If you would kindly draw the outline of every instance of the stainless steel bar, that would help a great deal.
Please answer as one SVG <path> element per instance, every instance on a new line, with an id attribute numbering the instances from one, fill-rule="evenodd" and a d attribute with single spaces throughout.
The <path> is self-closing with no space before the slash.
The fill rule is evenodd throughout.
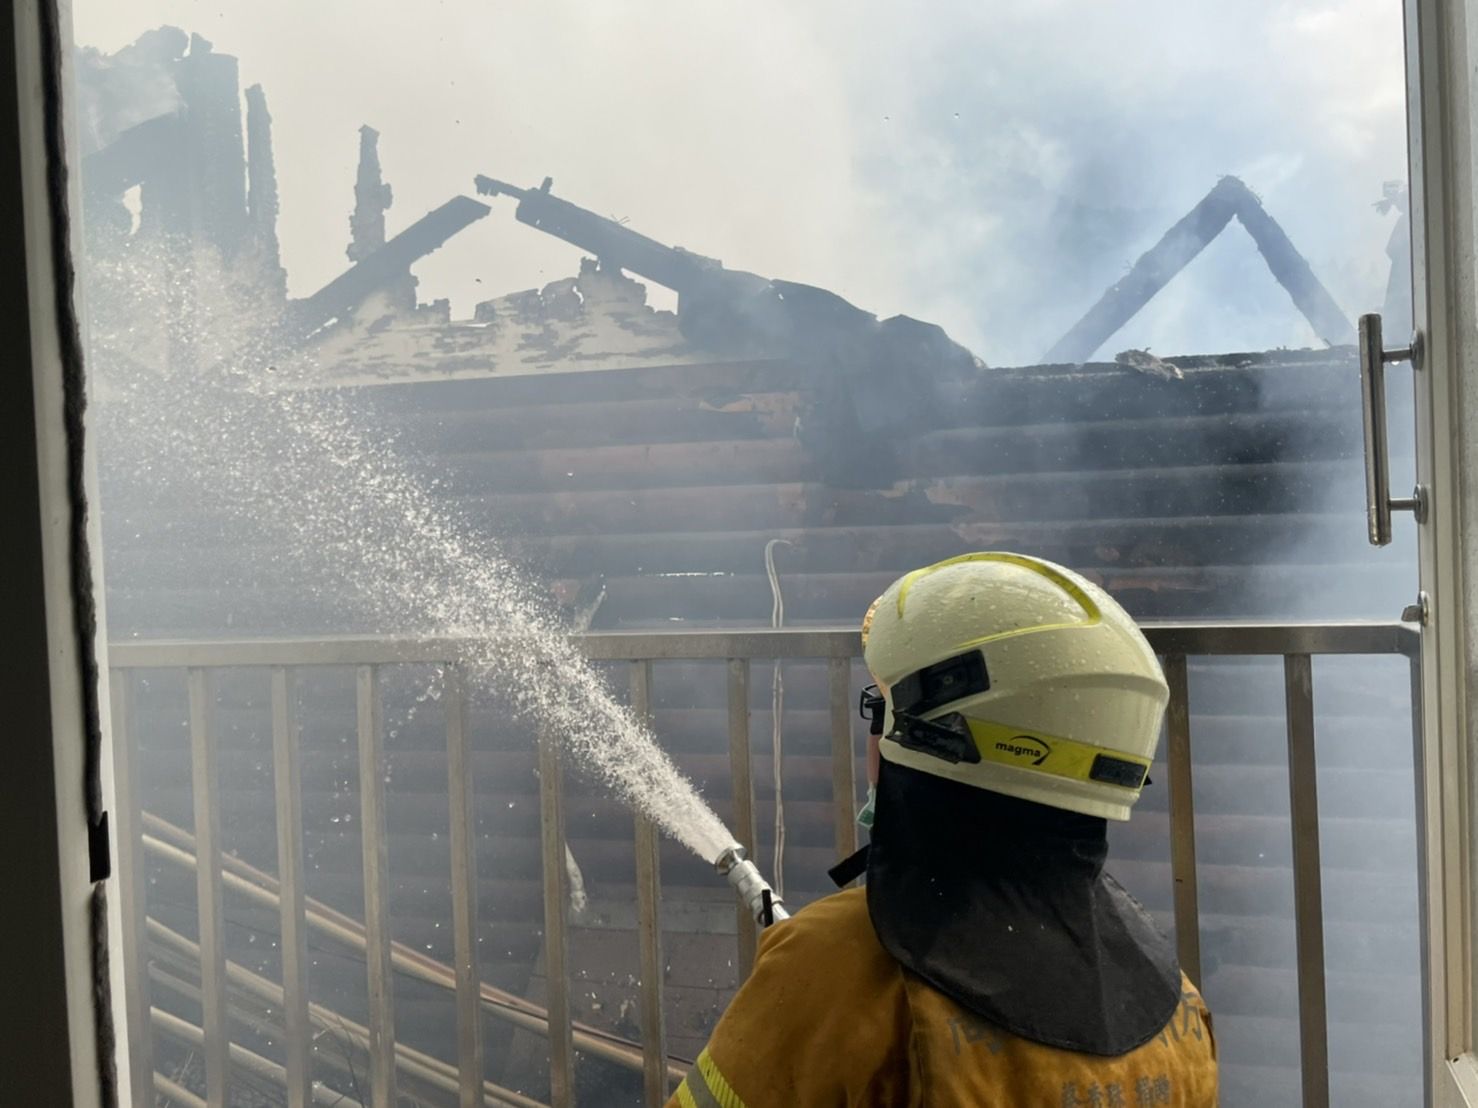
<path id="1" fill-rule="evenodd" d="M 1162 666 L 1171 692 L 1166 717 L 1169 782 L 1170 846 L 1177 948 L 1182 969 L 1199 989 L 1201 982 L 1197 870 L 1187 666 L 1185 655 L 1175 654 L 1164 658 Z"/>
<path id="2" fill-rule="evenodd" d="M 635 816 L 636 887 L 641 970 L 640 1011 L 645 1100 L 649 1108 L 662 1108 L 668 1098 L 663 984 L 665 972 L 660 911 L 660 844 L 657 829 L 646 816 L 639 812 Z M 633 715 L 650 725 L 652 665 L 650 661 L 631 662 L 630 681 L 630 704 Z"/>
<path id="3" fill-rule="evenodd" d="M 1414 780 L 1414 809 L 1417 843 L 1415 862 L 1418 888 L 1418 933 L 1422 938 L 1418 944 L 1420 969 L 1423 1057 L 1430 1058 L 1434 1049 L 1434 985 L 1432 941 L 1433 905 L 1431 899 L 1431 867 L 1434 860 L 1440 858 L 1440 836 L 1432 830 L 1440 825 L 1432 808 L 1441 802 L 1432 793 L 1430 773 L 1434 770 L 1433 760 L 1427 748 L 1424 710 L 1422 661 L 1419 653 L 1410 659 L 1409 670 Z M 1432 1066 L 1423 1066 L 1423 1105 L 1432 1105 L 1433 1089 Z"/>
<path id="4" fill-rule="evenodd" d="M 186 1108 L 209 1108 L 206 1102 L 195 1094 L 162 1074 L 154 1071 L 151 1084 L 152 1090 Z M 136 1101 L 137 1104 L 148 1105 L 155 1100 L 151 1093 L 146 1093 L 144 1099 Z"/>
<path id="5" fill-rule="evenodd" d="M 660 868 L 659 833 L 650 819 L 639 812 L 635 818 L 636 882 L 641 973 L 640 990 L 640 1015 L 645 1103 L 651 1108 L 659 1108 L 666 1103 L 669 1094 L 663 984 L 665 972 L 660 911 Z"/>
<path id="6" fill-rule="evenodd" d="M 116 821 L 125 1007 L 127 1018 L 127 1047 L 132 1098 L 136 1104 L 150 1104 L 155 1081 L 150 1017 L 151 991 L 147 974 L 148 953 L 146 943 L 147 886 L 146 859 L 143 843 L 142 810 L 137 774 L 137 740 L 133 726 L 133 674 L 127 671 L 112 671 L 109 683 L 113 749 Z"/>
<path id="7" fill-rule="evenodd" d="M 377 668 L 369 665 L 359 667 L 356 676 L 358 748 L 367 967 L 370 1086 L 371 1108 L 397 1108 L 396 1092 L 393 972 L 389 926 L 388 844 L 385 831 L 384 800 L 385 759 L 383 745 L 383 713 Z"/>
<path id="8" fill-rule="evenodd" d="M 1300 1053 L 1304 1108 L 1327 1108 L 1329 1100 L 1327 1017 L 1314 720 L 1311 658 L 1306 654 L 1291 654 L 1285 658 L 1285 675 L 1291 827 L 1292 833 L 1295 920 L 1300 1029 Z"/>
<path id="9" fill-rule="evenodd" d="M 851 659 L 833 658 L 828 661 L 828 695 L 831 738 L 835 852 L 838 859 L 846 858 L 857 850 L 856 815 L 856 778 L 852 723 L 853 715 L 850 695 Z"/>
<path id="10" fill-rule="evenodd" d="M 286 1093 L 288 1108 L 305 1108 L 313 1103 L 311 1061 L 312 1028 L 309 1021 L 307 933 L 301 799 L 299 738 L 295 707 L 295 682 L 292 670 L 275 666 L 271 675 L 271 699 L 279 891 L 279 909 L 284 997 L 283 1013 L 286 1063 Z"/>
<path id="11" fill-rule="evenodd" d="M 585 635 L 579 641 L 584 654 L 593 660 L 630 660 L 637 659 L 666 660 L 683 659 L 712 660 L 742 658 L 853 658 L 861 655 L 860 633 L 856 628 L 814 629 L 810 628 L 727 632 L 604 632 Z"/>
<path id="12" fill-rule="evenodd" d="M 428 1082 L 444 1092 L 455 1092 L 457 1088 L 456 1070 L 453 1065 L 397 1042 L 395 1049 L 397 1066 L 414 1078 Z M 320 1035 L 327 1035 L 355 1051 L 368 1051 L 370 1030 L 338 1012 L 310 1002 L 310 1015 Z M 229 979 L 238 996 L 250 995 L 270 1006 L 280 1005 L 283 991 L 276 984 L 236 963 L 227 962 Z M 189 959 L 198 954 L 198 948 L 185 937 L 150 918 L 149 925 L 151 937 L 160 947 Z M 484 1085 L 485 1098 L 494 1105 L 508 1105 L 512 1108 L 549 1108 L 540 1102 L 486 1081 Z M 347 1100 L 340 1094 L 321 1086 L 315 1086 L 315 1102 L 323 1108 L 357 1108 L 357 1102 Z M 181 995 L 193 998 L 187 984 L 162 971 L 157 963 L 150 969 L 157 979 Z"/>
<path id="13" fill-rule="evenodd" d="M 1382 330 L 1380 314 L 1364 314 L 1359 319 L 1358 326 L 1363 425 L 1368 539 L 1373 546 L 1389 545 L 1392 537 L 1389 477 L 1389 458 Z"/>
<path id="14" fill-rule="evenodd" d="M 203 1052 L 209 1051 L 211 1045 L 208 1031 L 160 1008 L 152 1008 L 151 1021 L 154 1027 L 166 1035 Z M 261 1075 L 271 1080 L 281 1074 L 281 1068 L 268 1063 L 269 1068 Z M 244 1059 L 249 1052 L 238 1046 L 234 1046 L 231 1053 L 239 1053 Z M 214 1099 L 213 1094 L 208 1093 L 208 1103 L 214 1106 L 225 1103 Z"/>
<path id="15" fill-rule="evenodd" d="M 733 802 L 733 819 L 731 829 L 747 853 L 752 855 L 756 839 L 750 743 L 750 663 L 746 658 L 731 658 L 728 663 L 727 699 L 729 748 Z M 736 909 L 738 936 L 738 969 L 740 982 L 747 978 L 752 970 L 757 951 L 757 922 L 741 903 Z"/>
<path id="16" fill-rule="evenodd" d="M 161 949 L 150 965 L 150 978 L 157 992 L 162 990 L 199 1005 L 200 990 L 182 974 L 189 974 L 189 968 L 170 956 L 178 952 Z M 235 980 L 236 964 L 228 961 L 228 970 L 233 984 L 231 1016 L 240 1025 L 270 1039 L 280 1032 L 280 1026 L 264 1018 L 260 1013 L 249 1010 Z M 232 1059 L 238 1073 L 245 1071 L 265 1079 L 269 1085 L 283 1086 L 286 1080 L 286 1069 L 271 1062 L 276 1068 L 264 1072 L 253 1067 L 250 1058 L 258 1058 L 237 1043 L 231 1046 Z M 317 1085 L 314 1098 L 315 1108 L 348 1108 L 353 1102 L 343 1102 L 337 1093 L 331 1093 L 327 1086 Z"/>
<path id="17" fill-rule="evenodd" d="M 641 1047 L 613 1034 L 575 1021 L 573 1039 L 579 1052 L 603 1059 L 632 1072 L 641 1072 L 643 1064 Z M 487 1014 L 537 1035 L 548 1036 L 547 1012 L 538 1005 L 483 983 L 481 987 L 481 1003 Z M 193 870 L 195 865 L 194 840 L 190 833 L 146 812 L 144 848 L 170 864 Z M 234 892 L 268 909 L 278 908 L 277 882 L 272 876 L 228 854 L 223 858 L 225 884 Z M 455 993 L 455 968 L 399 943 L 391 942 L 395 971 Z M 337 943 L 343 943 L 363 953 L 367 948 L 363 924 L 311 898 L 307 898 L 309 925 Z M 669 1080 L 680 1081 L 691 1067 L 686 1062 L 669 1059 Z"/>
<path id="18" fill-rule="evenodd" d="M 211 1047 L 208 1032 L 186 1020 L 154 1007 L 151 1011 L 151 1023 L 157 1030 L 197 1050 L 208 1051 Z M 230 1058 L 245 1071 L 252 1073 L 270 1084 L 281 1085 L 286 1079 L 285 1071 L 280 1065 L 237 1044 L 230 1044 Z M 213 1108 L 218 1108 L 227 1102 L 214 1100 L 209 1094 L 206 1102 Z M 338 1102 L 346 1105 L 354 1103 L 338 1097 Z"/>
<path id="19" fill-rule="evenodd" d="M 434 664 L 461 660 L 467 648 L 466 640 L 450 638 L 404 638 L 373 636 L 340 636 L 310 639 L 279 639 L 122 642 L 110 646 L 110 663 L 125 668 L 167 668 L 186 664 L 239 667 L 281 665 Z M 732 657 L 797 658 L 857 657 L 861 652 L 858 629 L 841 627 L 828 629 L 769 629 L 752 631 L 648 632 L 597 632 L 572 637 L 586 658 L 593 661 L 676 660 L 720 660 Z"/>
<path id="20" fill-rule="evenodd" d="M 437 664 L 459 659 L 466 646 L 462 640 L 344 637 L 319 640 L 295 640 L 122 642 L 110 646 L 110 664 L 120 668 L 162 668 L 195 666 L 350 665 L 401 663 Z M 1158 653 L 1276 655 L 1291 653 L 1330 654 L 1414 654 L 1420 639 L 1415 628 L 1399 623 L 1349 621 L 1341 622 L 1274 624 L 1248 622 L 1148 623 L 1142 627 Z M 737 632 L 602 632 L 577 637 L 575 641 L 587 658 L 608 661 L 759 658 L 853 658 L 861 656 L 859 632 L 849 628 L 760 630 Z"/>
<path id="21" fill-rule="evenodd" d="M 448 664 L 443 673 L 447 736 L 454 957 L 458 1038 L 457 1049 L 460 1108 L 482 1108 L 484 1069 L 481 1027 L 480 984 L 476 942 L 478 883 L 475 854 L 476 832 L 474 794 L 474 772 L 470 735 L 465 674 L 461 667 Z"/>
<path id="22" fill-rule="evenodd" d="M 208 1101 L 214 1105 L 226 1105 L 229 1085 L 230 1039 L 226 1005 L 226 982 L 217 753 L 212 715 L 213 683 L 209 670 L 192 667 L 187 674 L 189 734 L 191 746 L 192 794 L 197 852 L 196 880 L 201 958 L 203 1049 Z"/>
<path id="23" fill-rule="evenodd" d="M 1153 648 L 1160 654 L 1213 655 L 1364 654 L 1392 654 L 1410 656 L 1420 650 L 1419 632 L 1413 627 L 1398 623 L 1352 622 L 1273 624 L 1222 622 L 1196 624 L 1148 623 L 1141 625 Z"/>
<path id="24" fill-rule="evenodd" d="M 560 752 L 561 736 L 549 729 L 541 729 L 539 737 L 539 758 L 541 831 L 545 929 L 545 969 L 550 1052 L 551 1101 L 553 1108 L 574 1108 L 574 1064 L 568 959 L 568 883 L 565 853 L 562 770 Z"/>

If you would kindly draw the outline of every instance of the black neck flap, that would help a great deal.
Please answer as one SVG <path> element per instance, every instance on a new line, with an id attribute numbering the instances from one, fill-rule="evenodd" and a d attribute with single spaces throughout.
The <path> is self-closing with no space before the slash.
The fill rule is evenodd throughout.
<path id="1" fill-rule="evenodd" d="M 902 965 L 968 1009 L 1013 1034 L 1057 1048 L 1116 1057 L 1148 1041 L 1166 1025 L 1181 999 L 1180 973 L 1174 947 L 1139 904 L 1102 869 L 1107 852 L 1106 821 L 1011 798 L 883 761 L 876 796 L 876 813 L 867 860 L 867 898 L 870 916 L 883 947 Z"/>

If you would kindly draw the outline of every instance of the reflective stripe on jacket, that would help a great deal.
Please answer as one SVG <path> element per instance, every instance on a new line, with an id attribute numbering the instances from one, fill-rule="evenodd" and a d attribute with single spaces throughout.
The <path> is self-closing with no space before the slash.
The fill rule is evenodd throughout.
<path id="1" fill-rule="evenodd" d="M 1217 1103 L 1216 1049 L 1208 1011 L 1196 990 L 1185 980 L 1181 1005 L 1158 1037 L 1120 1057 L 1103 1057 L 1052 1048 L 1000 1031 L 901 968 L 877 942 L 861 888 L 821 900 L 763 934 L 754 972 L 734 998 L 693 1069 L 668 1104 L 668 1108 L 1066 1108 L 1211 1108 Z"/>

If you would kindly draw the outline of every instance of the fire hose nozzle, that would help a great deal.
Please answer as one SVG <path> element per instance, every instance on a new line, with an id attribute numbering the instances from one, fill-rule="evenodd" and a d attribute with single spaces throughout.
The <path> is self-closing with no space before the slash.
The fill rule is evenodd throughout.
<path id="1" fill-rule="evenodd" d="M 781 903 L 780 899 L 762 876 L 754 863 L 748 860 L 742 846 L 734 844 L 721 853 L 715 861 L 715 867 L 731 884 L 748 910 L 760 925 L 767 927 L 779 920 L 788 919 L 789 915 Z"/>

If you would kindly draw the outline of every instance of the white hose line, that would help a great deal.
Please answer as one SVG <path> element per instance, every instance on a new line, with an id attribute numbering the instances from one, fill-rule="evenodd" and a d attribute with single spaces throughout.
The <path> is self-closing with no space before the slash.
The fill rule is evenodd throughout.
<path id="1" fill-rule="evenodd" d="M 772 681 L 772 761 L 775 804 L 774 847 L 772 877 L 776 897 L 784 897 L 784 865 L 785 831 L 782 764 L 782 722 L 784 702 L 784 686 L 781 660 L 775 659 Z M 784 626 L 784 599 L 774 561 L 773 551 L 776 545 L 792 545 L 788 539 L 772 539 L 765 545 L 764 554 L 766 570 L 772 594 L 772 628 L 778 629 Z"/>

